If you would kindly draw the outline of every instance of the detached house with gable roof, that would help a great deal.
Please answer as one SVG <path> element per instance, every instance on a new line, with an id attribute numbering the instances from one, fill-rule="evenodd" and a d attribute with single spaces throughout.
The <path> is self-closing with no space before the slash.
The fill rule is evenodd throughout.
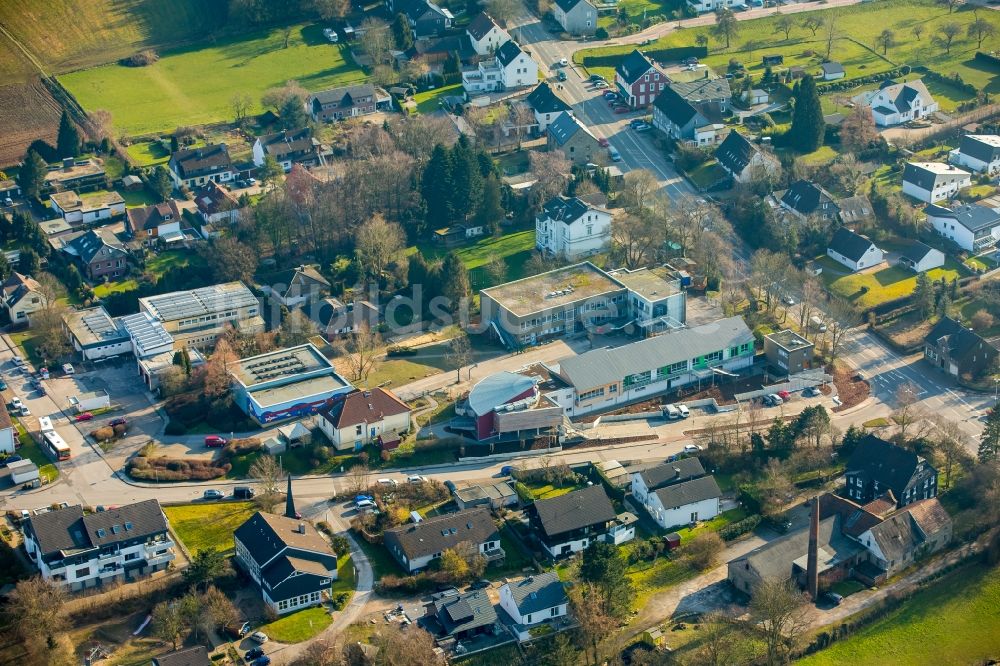
<path id="1" fill-rule="evenodd" d="M 127 261 L 128 253 L 121 243 L 109 229 L 91 229 L 64 245 L 63 250 L 68 254 L 79 261 L 87 278 L 93 281 L 99 280 L 105 277 L 116 278 L 124 275 L 127 271 Z"/>
<path id="2" fill-rule="evenodd" d="M 842 227 L 836 231 L 827 248 L 827 255 L 854 272 L 880 264 L 884 259 L 884 253 L 868 238 L 849 229 Z"/>
<path id="3" fill-rule="evenodd" d="M 369 83 L 334 88 L 313 93 L 306 101 L 307 110 L 315 122 L 330 122 L 371 114 L 379 110 L 386 110 L 391 104 L 391 97 L 384 91 Z"/>
<path id="4" fill-rule="evenodd" d="M 290 171 L 293 164 L 301 164 L 305 166 L 313 166 L 320 163 L 319 146 L 319 141 L 315 139 L 311 128 L 307 127 L 295 130 L 287 130 L 258 137 L 253 146 L 252 152 L 254 164 L 258 167 L 262 167 L 267 156 L 273 157 L 281 166 L 286 173 Z"/>
<path id="5" fill-rule="evenodd" d="M 563 583 L 555 572 L 545 572 L 515 581 L 508 582 L 501 586 L 499 592 L 499 605 L 511 618 L 519 626 L 515 628 L 521 640 L 526 640 L 531 633 L 523 630 L 549 620 L 567 615 L 569 602 Z"/>
<path id="6" fill-rule="evenodd" d="M 983 338 L 950 317 L 945 317 L 938 322 L 924 340 L 924 356 L 931 363 L 948 374 L 957 377 L 968 375 L 974 377 L 981 377 L 992 371 L 997 362 L 998 350 Z"/>
<path id="7" fill-rule="evenodd" d="M 962 249 L 972 252 L 979 252 L 996 244 L 1000 237 L 1000 210 L 974 203 L 955 206 L 950 208 L 933 204 L 926 206 L 923 211 L 927 216 L 927 220 L 937 233 L 953 241 Z"/>
<path id="8" fill-rule="evenodd" d="M 583 123 L 573 115 L 566 112 L 558 115 L 548 128 L 547 142 L 548 150 L 560 150 L 573 165 L 582 165 L 592 162 L 595 156 L 601 152 L 601 147 L 599 141 Z"/>
<path id="9" fill-rule="evenodd" d="M 349 450 L 360 451 L 366 445 L 380 439 L 392 438 L 398 440 L 400 435 L 409 431 L 411 408 L 390 391 L 379 387 L 368 390 L 359 390 L 348 394 L 341 400 L 328 409 L 321 412 L 318 421 L 320 429 L 330 440 L 337 450 Z"/>
<path id="10" fill-rule="evenodd" d="M 462 84 L 467 96 L 491 92 L 508 90 L 535 85 L 538 80 L 538 68 L 530 53 L 523 50 L 514 40 L 509 40 L 496 49 L 493 58 L 481 61 L 475 69 L 462 70 Z"/>
<path id="11" fill-rule="evenodd" d="M 552 7 L 553 16 L 566 32 L 575 36 L 581 35 L 588 36 L 592 35 L 596 32 L 598 20 L 597 6 L 588 0 L 555 0 Z"/>
<path id="12" fill-rule="evenodd" d="M 643 108 L 652 103 L 658 94 L 664 90 L 668 81 L 667 76 L 643 53 L 635 49 L 619 63 L 615 71 L 615 84 L 622 97 L 627 100 L 628 105 L 634 109 Z"/>
<path id="13" fill-rule="evenodd" d="M 449 10 L 434 3 L 429 0 L 388 0 L 387 4 L 393 13 L 402 13 L 408 21 L 413 31 L 414 37 L 421 38 L 439 35 L 452 26 L 454 18 Z"/>
<path id="14" fill-rule="evenodd" d="M 857 446 L 846 466 L 845 477 L 847 482 L 845 491 L 848 498 L 860 504 L 867 504 L 891 491 L 896 507 L 901 508 L 913 502 L 936 497 L 938 472 L 923 458 L 911 451 L 871 435 L 867 435 Z"/>
<path id="15" fill-rule="evenodd" d="M 499 26 L 493 18 L 484 12 L 480 12 L 472 20 L 465 29 L 475 54 L 484 56 L 493 53 L 503 44 L 511 39 L 509 34 Z"/>
<path id="16" fill-rule="evenodd" d="M 914 197 L 923 202 L 932 204 L 938 201 L 955 197 L 961 189 L 971 186 L 971 175 L 967 172 L 949 164 L 933 162 L 906 162 L 902 177 L 902 192 Z"/>
<path id="17" fill-rule="evenodd" d="M 500 534 L 492 516 L 486 508 L 475 508 L 432 517 L 398 526 L 384 531 L 383 544 L 406 572 L 413 573 L 425 569 L 445 551 L 463 543 L 471 544 L 488 562 L 501 561 L 506 555 L 500 544 Z"/>
<path id="18" fill-rule="evenodd" d="M 181 229 L 182 215 L 175 199 L 165 202 L 147 206 L 128 209 L 125 226 L 126 231 L 132 238 L 141 238 L 144 245 L 153 245 L 159 240 L 170 242 L 184 239 L 184 235 Z"/>
<path id="19" fill-rule="evenodd" d="M 921 80 L 917 79 L 899 84 L 887 79 L 878 90 L 859 94 L 852 100 L 871 108 L 876 125 L 883 127 L 899 125 L 932 114 L 938 110 L 938 105 Z"/>
<path id="20" fill-rule="evenodd" d="M 632 477 L 632 491 L 635 498 L 642 502 L 648 512 L 661 528 L 665 529 L 714 518 L 720 511 L 721 491 L 713 476 L 705 476 L 705 472 L 698 458 L 684 458 L 671 463 L 667 463 L 634 473 Z"/>
<path id="21" fill-rule="evenodd" d="M 544 253 L 574 261 L 602 251 L 609 246 L 610 240 L 612 216 L 607 210 L 587 204 L 577 197 L 557 196 L 546 202 L 541 213 L 536 216 L 536 247 Z"/>
<path id="22" fill-rule="evenodd" d="M 120 582 L 129 582 L 138 577 L 165 569 L 175 557 L 166 519 L 156 498 L 86 515 L 80 505 L 63 508 L 30 517 L 22 526 L 25 549 L 43 578 L 74 591 Z"/>
<path id="23" fill-rule="evenodd" d="M 308 265 L 301 265 L 295 268 L 264 276 L 258 280 L 258 286 L 263 292 L 268 294 L 287 308 L 293 308 L 303 304 L 321 300 L 329 291 L 331 286 L 327 279 L 320 273 L 316 266 Z"/>
<path id="24" fill-rule="evenodd" d="M 542 81 L 528 96 L 525 101 L 533 110 L 538 127 L 538 131 L 544 133 L 552 122 L 562 113 L 573 115 L 572 107 L 555 93 L 547 82 Z"/>
<path id="25" fill-rule="evenodd" d="M 236 173 L 233 168 L 226 144 L 214 144 L 206 146 L 182 149 L 172 154 L 168 164 L 168 169 L 176 188 L 184 187 L 191 188 L 203 185 L 209 182 L 220 183 L 229 182 L 235 178 Z"/>
<path id="26" fill-rule="evenodd" d="M 536 531 L 543 549 L 554 559 L 583 551 L 592 542 L 604 539 L 611 524 L 617 517 L 613 506 L 602 485 L 595 485 L 549 499 L 537 500 L 529 507 L 530 520 Z"/>
<path id="27" fill-rule="evenodd" d="M 3 307 L 7 312 L 11 323 L 15 325 L 30 323 L 30 315 L 47 306 L 47 300 L 39 283 L 31 277 L 12 271 L 11 275 L 2 283 Z"/>
<path id="28" fill-rule="evenodd" d="M 811 181 L 800 179 L 789 186 L 780 196 L 776 193 L 781 208 L 802 220 L 814 216 L 818 217 L 828 222 L 836 220 L 839 213 L 839 207 L 832 195 L 821 186 Z"/>
<path id="29" fill-rule="evenodd" d="M 753 144 L 744 136 L 738 132 L 732 130 L 715 150 L 715 156 L 720 167 L 738 183 L 747 183 L 760 175 L 768 175 L 776 173 L 780 170 L 780 164 L 774 156 L 765 152 Z"/>
<path id="30" fill-rule="evenodd" d="M 259 511 L 234 531 L 235 560 L 250 577 L 261 592 L 264 603 L 279 616 L 303 608 L 321 605 L 324 595 L 329 595 L 330 587 L 337 578 L 337 556 L 329 544 L 311 524 L 297 518 L 291 493 L 291 479 L 289 476 L 285 515 L 276 515 Z"/>
<path id="31" fill-rule="evenodd" d="M 690 102 L 668 85 L 656 98 L 653 104 L 653 126 L 675 139 L 691 142 L 699 146 L 713 146 L 725 137 L 722 106 L 716 102 Z"/>
<path id="32" fill-rule="evenodd" d="M 989 175 L 995 175 L 1000 173 L 1000 135 L 966 135 L 961 138 L 960 146 L 949 153 L 949 162 L 977 173 L 985 173 Z"/>

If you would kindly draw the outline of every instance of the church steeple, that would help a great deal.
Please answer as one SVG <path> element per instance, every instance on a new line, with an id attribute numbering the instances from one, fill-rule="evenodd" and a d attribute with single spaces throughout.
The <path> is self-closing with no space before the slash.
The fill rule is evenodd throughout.
<path id="1" fill-rule="evenodd" d="M 296 518 L 296 511 L 292 491 L 292 481 L 290 473 L 287 478 L 286 507 L 285 512 L 285 516 L 289 518 Z"/>

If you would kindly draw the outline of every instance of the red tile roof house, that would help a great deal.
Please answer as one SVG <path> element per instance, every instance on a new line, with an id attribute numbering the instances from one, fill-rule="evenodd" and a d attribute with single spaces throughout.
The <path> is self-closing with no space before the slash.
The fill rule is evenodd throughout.
<path id="1" fill-rule="evenodd" d="M 208 238 L 220 235 L 213 225 L 234 224 L 238 221 L 242 209 L 238 199 L 224 187 L 213 182 L 195 192 L 194 199 L 198 213 L 204 222 L 201 228 L 202 237 Z"/>
<path id="2" fill-rule="evenodd" d="M 668 82 L 666 75 L 657 68 L 653 62 L 638 50 L 634 51 L 623 59 L 616 68 L 615 83 L 619 92 L 627 101 L 628 105 L 634 109 L 643 108 L 653 103 L 659 92 L 663 90 Z"/>
<path id="3" fill-rule="evenodd" d="M 329 409 L 320 413 L 318 421 L 320 428 L 338 450 L 352 449 L 359 452 L 366 445 L 375 442 L 378 438 L 407 432 L 410 428 L 410 407 L 391 392 L 381 388 L 375 388 L 369 391 L 359 390 L 349 394 L 341 401 Z"/>

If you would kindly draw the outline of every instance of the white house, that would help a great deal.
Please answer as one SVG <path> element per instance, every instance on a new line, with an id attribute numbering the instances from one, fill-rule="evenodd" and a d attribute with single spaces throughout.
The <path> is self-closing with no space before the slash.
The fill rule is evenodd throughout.
<path id="1" fill-rule="evenodd" d="M 467 95 L 509 90 L 527 86 L 534 86 L 538 80 L 538 68 L 530 53 L 521 49 L 514 40 L 510 40 L 501 45 L 495 52 L 494 58 L 481 61 L 475 69 L 462 71 L 462 84 Z"/>
<path id="2" fill-rule="evenodd" d="M 63 316 L 63 330 L 78 357 L 84 360 L 94 360 L 134 352 L 131 339 L 127 331 L 116 323 L 101 305 L 92 308 L 80 310 L 68 310 Z"/>
<path id="3" fill-rule="evenodd" d="M 256 139 L 252 149 L 252 158 L 255 166 L 260 167 L 264 165 L 266 157 L 273 157 L 286 173 L 290 171 L 293 164 L 297 163 L 306 166 L 313 166 L 320 163 L 319 149 L 320 143 L 314 136 L 311 128 L 306 127 L 294 130 L 285 130 L 275 133 L 262 135 Z"/>
<path id="4" fill-rule="evenodd" d="M 960 146 L 949 153 L 949 161 L 957 166 L 964 167 L 976 173 L 985 173 L 992 175 L 1000 174 L 1000 135 L 965 135 L 960 142 Z"/>
<path id="5" fill-rule="evenodd" d="M 757 177 L 772 175 L 780 171 L 780 164 L 774 156 L 765 152 L 753 144 L 739 132 L 731 131 L 716 149 L 715 154 L 719 164 L 736 182 L 747 183 Z"/>
<path id="6" fill-rule="evenodd" d="M 610 245 L 611 225 L 612 216 L 607 210 L 590 205 L 575 197 L 558 196 L 549 200 L 544 206 L 542 211 L 536 218 L 536 247 L 545 254 L 574 261 L 603 251 Z"/>
<path id="7" fill-rule="evenodd" d="M 2 283 L 2 306 L 7 312 L 12 324 L 23 324 L 28 323 L 31 314 L 47 306 L 47 298 L 42 292 L 41 284 L 29 276 L 22 275 L 15 271 Z"/>
<path id="8" fill-rule="evenodd" d="M 488 55 L 494 52 L 502 45 L 511 39 L 509 34 L 498 25 L 493 18 L 484 12 L 480 12 L 468 25 L 466 31 L 474 51 L 479 55 Z"/>
<path id="9" fill-rule="evenodd" d="M 920 79 L 902 83 L 886 81 L 880 89 L 860 94 L 851 99 L 856 103 L 863 104 L 871 108 L 877 126 L 892 126 L 908 122 L 936 112 L 939 106 Z"/>
<path id="10" fill-rule="evenodd" d="M 934 162 L 907 162 L 904 168 L 902 179 L 902 192 L 924 202 L 932 204 L 940 200 L 953 198 L 961 189 L 971 186 L 971 175 L 967 172 L 952 165 Z"/>
<path id="11" fill-rule="evenodd" d="M 116 192 L 99 192 L 81 195 L 73 191 L 64 191 L 49 195 L 52 211 L 63 217 L 64 221 L 69 224 L 88 224 L 125 214 L 126 208 L 125 202 L 121 195 Z"/>
<path id="12" fill-rule="evenodd" d="M 432 517 L 385 530 L 382 543 L 405 571 L 412 573 L 425 569 L 435 560 L 441 557 L 443 551 L 464 543 L 472 544 L 488 561 L 496 561 L 505 557 L 505 553 L 500 544 L 500 534 L 488 509 L 480 507 Z"/>
<path id="13" fill-rule="evenodd" d="M 821 66 L 823 80 L 829 81 L 844 78 L 846 74 L 843 65 L 838 62 L 824 62 Z"/>
<path id="14" fill-rule="evenodd" d="M 234 531 L 235 560 L 259 589 L 265 605 L 279 616 L 299 609 L 322 605 L 324 593 L 328 595 L 333 581 L 337 579 L 337 556 L 325 538 L 309 523 L 297 518 L 291 493 L 291 480 L 289 476 L 285 515 L 257 512 Z"/>
<path id="15" fill-rule="evenodd" d="M 532 109 L 534 113 L 539 132 L 545 132 L 551 122 L 555 120 L 557 116 L 563 113 L 573 114 L 572 107 L 555 93 L 547 82 L 543 81 L 524 99 Z"/>
<path id="16" fill-rule="evenodd" d="M 705 471 L 698 458 L 694 457 L 687 457 L 671 462 L 657 465 L 632 473 L 630 485 L 633 497 L 641 503 L 646 504 L 648 496 L 657 489 L 670 485 L 699 478 L 705 475 Z"/>
<path id="17" fill-rule="evenodd" d="M 6 405 L 0 405 L 0 453 L 9 455 L 14 454 L 18 443 L 16 433 Z"/>
<path id="18" fill-rule="evenodd" d="M 124 582 L 165 569 L 175 557 L 174 544 L 169 534 L 166 519 L 156 498 L 85 515 L 82 506 L 76 505 L 31 516 L 22 527 L 25 549 L 43 578 L 74 591 L 120 582 Z"/>
<path id="19" fill-rule="evenodd" d="M 185 187 L 192 188 L 210 183 L 223 183 L 231 181 L 236 177 L 227 148 L 225 144 L 213 144 L 200 147 L 182 149 L 172 154 L 168 164 L 168 170 L 177 188 Z"/>
<path id="20" fill-rule="evenodd" d="M 645 505 L 647 510 L 661 528 L 666 529 L 712 519 L 720 513 L 720 501 L 722 493 L 714 477 L 710 475 L 662 487 L 648 494 Z"/>
<path id="21" fill-rule="evenodd" d="M 552 12 L 554 18 L 564 30 L 572 35 L 593 35 L 597 29 L 598 15 L 596 5 L 588 0 L 556 0 L 552 4 Z"/>
<path id="22" fill-rule="evenodd" d="M 991 208 L 978 204 L 967 204 L 950 208 L 931 204 L 925 207 L 924 212 L 927 216 L 927 220 L 937 233 L 953 241 L 960 247 L 971 252 L 978 252 L 995 245 L 1000 238 L 1000 209 Z"/>
<path id="23" fill-rule="evenodd" d="M 318 422 L 321 430 L 330 440 L 338 451 L 348 449 L 359 451 L 366 445 L 374 442 L 384 434 L 398 435 L 410 431 L 410 407 L 388 390 L 377 387 L 373 389 L 349 393 L 344 398 L 319 414 Z"/>
<path id="24" fill-rule="evenodd" d="M 907 245 L 901 252 L 898 262 L 903 265 L 918 273 L 926 271 L 943 266 L 945 259 L 943 252 L 918 241 L 911 241 Z"/>
<path id="25" fill-rule="evenodd" d="M 841 227 L 834 235 L 827 249 L 827 255 L 839 263 L 845 266 L 854 272 L 880 264 L 884 259 L 884 253 L 868 238 L 849 229 Z"/>
<path id="26" fill-rule="evenodd" d="M 563 583 L 555 572 L 546 572 L 516 581 L 505 583 L 499 590 L 499 604 L 522 630 L 549 620 L 567 615 L 568 611 L 568 600 Z"/>

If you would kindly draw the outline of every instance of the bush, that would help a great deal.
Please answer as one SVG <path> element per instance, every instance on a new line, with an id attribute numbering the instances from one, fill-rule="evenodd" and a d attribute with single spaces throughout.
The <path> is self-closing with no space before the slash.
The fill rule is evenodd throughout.
<path id="1" fill-rule="evenodd" d="M 159 57 L 158 53 L 151 49 L 146 49 L 121 60 L 119 64 L 129 67 L 143 67 L 151 65 L 158 61 Z"/>
<path id="2" fill-rule="evenodd" d="M 722 539 L 728 541 L 733 540 L 744 534 L 748 533 L 755 529 L 759 524 L 761 520 L 761 515 L 753 515 L 745 519 L 722 528 L 718 533 Z"/>
<path id="3" fill-rule="evenodd" d="M 418 350 L 403 346 L 392 346 L 387 349 L 386 352 L 387 357 L 404 357 L 415 356 L 418 354 Z"/>
<path id="4" fill-rule="evenodd" d="M 605 40 L 609 38 L 608 32 L 604 27 L 599 27 L 595 32 L 595 38 L 601 40 Z"/>
<path id="5" fill-rule="evenodd" d="M 725 548 L 722 538 L 716 532 L 703 532 L 682 547 L 681 554 L 688 559 L 692 566 L 699 570 L 705 570 L 714 566 L 719 555 Z"/>
<path id="6" fill-rule="evenodd" d="M 109 441 L 115 437 L 115 432 L 113 428 L 106 426 L 93 430 L 90 434 L 96 441 L 101 442 Z"/>
<path id="7" fill-rule="evenodd" d="M 165 429 L 165 434 L 175 436 L 183 435 L 187 432 L 187 428 L 180 422 L 174 419 L 170 419 Z"/>
<path id="8" fill-rule="evenodd" d="M 531 490 L 522 482 L 517 481 L 514 488 L 517 494 L 519 499 L 522 504 L 526 504 L 534 502 L 535 498 Z"/>
<path id="9" fill-rule="evenodd" d="M 342 592 L 337 594 L 333 601 L 333 610 L 342 610 L 347 604 L 350 598 L 350 593 Z"/>
<path id="10" fill-rule="evenodd" d="M 708 47 L 696 46 L 681 47 L 650 50 L 644 52 L 648 57 L 656 61 L 675 61 L 690 57 L 705 58 L 708 54 Z M 611 55 L 585 55 L 580 62 L 586 67 L 617 67 L 628 54 L 623 53 Z"/>

